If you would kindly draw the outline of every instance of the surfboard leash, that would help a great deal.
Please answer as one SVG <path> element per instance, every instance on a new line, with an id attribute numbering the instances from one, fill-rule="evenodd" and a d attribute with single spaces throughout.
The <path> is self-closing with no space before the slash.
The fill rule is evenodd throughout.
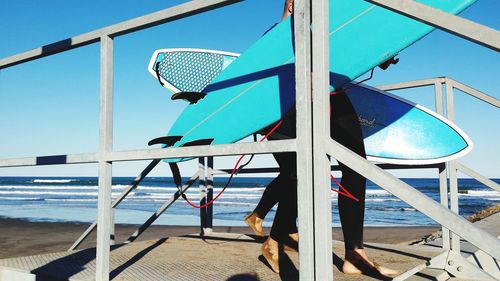
<path id="1" fill-rule="evenodd" d="M 184 193 L 181 193 L 181 197 L 185 200 L 187 204 L 194 208 L 200 209 L 203 208 L 207 207 L 211 205 L 222 195 L 229 185 L 234 175 L 236 174 L 243 168 L 251 162 L 249 161 L 253 158 L 254 154 L 253 154 L 248 162 L 240 166 L 239 165 L 239 164 L 242 160 L 246 154 L 242 154 L 234 166 L 231 173 L 229 178 L 222 190 L 211 200 L 208 202 L 202 205 L 197 205 L 191 202 Z M 270 135 L 276 131 L 283 122 L 281 119 L 268 133 L 259 140 L 259 142 L 261 142 L 267 139 Z"/>

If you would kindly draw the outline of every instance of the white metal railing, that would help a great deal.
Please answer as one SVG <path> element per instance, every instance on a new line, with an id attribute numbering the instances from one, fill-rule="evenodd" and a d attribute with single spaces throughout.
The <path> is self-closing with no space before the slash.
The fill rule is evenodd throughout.
<path id="1" fill-rule="evenodd" d="M 299 214 L 300 249 L 300 280 L 332 280 L 331 226 L 331 204 L 325 186 L 329 184 L 327 174 L 329 165 L 325 155 L 330 155 L 402 199 L 455 233 L 466 239 L 496 259 L 500 259 L 500 244 L 496 238 L 475 227 L 446 208 L 427 198 L 385 171 L 363 159 L 329 138 L 326 97 L 323 93 L 328 92 L 329 73 L 328 58 L 328 0 L 297 0 L 295 4 L 294 24 L 296 60 L 297 139 L 262 143 L 221 145 L 155 150 L 112 151 L 113 41 L 116 37 L 238 2 L 240 0 L 195 0 L 174 7 L 64 40 L 0 60 L 0 69 L 48 56 L 97 42 L 101 43 L 100 105 L 100 144 L 98 153 L 10 159 L 0 159 L 0 167 L 25 166 L 50 164 L 99 163 L 99 185 L 97 230 L 97 257 L 96 280 L 109 280 L 109 262 L 110 236 L 112 232 L 111 191 L 112 163 L 118 161 L 154 159 L 184 156 L 189 157 L 296 151 L 298 160 L 306 168 L 298 170 Z M 438 11 L 410 0 L 366 0 L 473 41 L 496 51 L 500 49 L 498 31 Z M 447 95 L 447 103 L 452 105 L 452 95 Z M 498 100 L 488 99 L 491 104 L 498 105 Z M 441 90 L 436 87 L 436 96 L 442 95 Z M 312 23 L 315 27 L 312 38 L 310 36 Z M 464 166 L 455 164 L 459 169 L 468 171 Z M 469 89 L 457 83 L 456 88 Z M 445 176 L 443 168 L 440 174 L 440 179 Z M 472 91 L 477 96 L 483 95 L 478 91 Z M 447 93 L 453 89 L 448 86 Z M 451 174 L 450 178 L 457 178 Z"/>

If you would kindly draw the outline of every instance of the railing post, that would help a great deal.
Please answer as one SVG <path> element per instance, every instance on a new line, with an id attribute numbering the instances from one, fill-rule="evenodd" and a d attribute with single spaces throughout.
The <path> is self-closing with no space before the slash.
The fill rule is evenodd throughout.
<path id="1" fill-rule="evenodd" d="M 109 280 L 109 269 L 111 237 L 111 218 L 112 214 L 111 199 L 112 171 L 112 162 L 107 162 L 106 159 L 107 154 L 112 151 L 112 141 L 113 135 L 112 120 L 113 76 L 113 39 L 108 36 L 101 36 L 100 66 L 100 127 L 99 138 L 100 142 L 99 157 L 99 177 L 97 227 L 96 276 L 96 281 L 105 281 Z"/>
<path id="2" fill-rule="evenodd" d="M 207 157 L 207 197 L 206 195 L 207 201 L 211 201 L 213 198 L 213 156 L 209 156 L 211 157 Z M 213 204 L 212 204 L 207 207 L 207 217 L 205 233 L 208 234 L 212 233 L 213 225 Z"/>
<path id="3" fill-rule="evenodd" d="M 299 263 L 300 267 L 299 274 L 300 280 L 315 280 L 315 272 L 314 225 L 313 220 L 314 216 L 313 193 L 313 169 L 312 146 L 312 131 L 311 126 L 312 122 L 311 111 L 311 59 L 310 18 L 311 20 L 310 8 L 311 0 L 299 0 L 294 3 L 293 23 L 295 43 L 295 51 L 296 109 L 297 113 L 296 132 L 297 143 L 302 144 L 297 146 L 297 162 L 301 165 L 297 170 L 297 179 L 298 204 L 299 254 Z"/>
<path id="4" fill-rule="evenodd" d="M 448 184 L 447 179 L 446 164 L 443 163 L 441 167 L 439 169 L 439 176 L 440 198 L 440 202 L 444 207 L 449 208 L 448 201 Z M 443 241 L 442 248 L 446 250 L 450 250 L 450 231 L 446 227 L 442 226 L 442 239 Z"/>
<path id="5" fill-rule="evenodd" d="M 454 213 L 459 214 L 458 188 L 457 170 L 455 166 L 454 161 L 447 162 L 448 170 L 449 182 L 450 204 L 450 208 Z M 446 107 L 447 117 L 450 121 L 455 122 L 454 101 L 454 97 L 453 86 L 452 82 L 448 79 L 445 80 L 446 96 Z M 451 233 L 451 246 L 452 250 L 459 253 L 460 251 L 460 237 L 455 233 Z"/>
<path id="6" fill-rule="evenodd" d="M 293 25 L 295 35 L 296 73 L 297 111 L 297 142 L 301 144 L 297 148 L 297 161 L 300 165 L 297 170 L 298 182 L 299 233 L 300 241 L 299 246 L 300 258 L 300 280 L 333 280 L 332 272 L 331 207 L 329 184 L 329 172 L 330 164 L 327 157 L 325 145 L 329 138 L 328 129 L 329 118 L 327 118 L 329 83 L 329 33 L 328 0 L 314 0 L 296 1 L 295 6 Z M 315 26 L 311 45 L 311 24 Z"/>
<path id="7" fill-rule="evenodd" d="M 329 107 L 330 76 L 329 65 L 330 60 L 329 37 L 329 0 L 315 0 L 311 1 L 312 11 L 311 19 L 313 28 L 312 35 L 312 108 L 313 166 L 314 228 L 315 232 L 314 236 L 315 242 L 315 278 L 322 281 L 333 279 L 332 262 L 332 213 L 330 184 L 330 162 L 326 152 L 326 142 L 330 139 L 329 128 L 329 122 L 330 120 L 328 111 Z M 334 56 L 337 54 L 330 54 Z"/>
<path id="8" fill-rule="evenodd" d="M 449 208 L 448 199 L 448 180 L 447 175 L 446 164 L 442 163 L 444 164 L 439 168 L 439 178 L 440 198 L 440 202 L 444 207 Z M 445 116 L 443 96 L 442 87 L 442 83 L 447 80 L 443 78 L 436 78 L 435 85 L 434 83 L 435 89 L 435 98 L 436 112 L 442 116 Z M 442 248 L 446 250 L 450 250 L 450 231 L 442 225 L 442 239 L 443 241 Z"/>
<path id="9" fill-rule="evenodd" d="M 198 169 L 199 179 L 198 177 L 199 184 L 200 200 L 199 202 L 200 206 L 206 204 L 207 200 L 206 193 L 207 195 L 206 182 L 206 174 L 205 157 L 200 157 L 198 161 L 199 165 L 198 164 Z M 207 223 L 207 209 L 208 208 L 204 207 L 199 209 L 200 213 L 200 234 L 203 235 L 205 234 L 204 230 L 205 230 Z"/>

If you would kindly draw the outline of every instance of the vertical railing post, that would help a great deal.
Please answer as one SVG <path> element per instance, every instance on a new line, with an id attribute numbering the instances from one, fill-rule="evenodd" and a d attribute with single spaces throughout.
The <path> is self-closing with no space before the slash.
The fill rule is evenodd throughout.
<path id="1" fill-rule="evenodd" d="M 449 208 L 448 199 L 448 181 L 447 177 L 446 164 L 443 164 L 439 169 L 439 178 L 440 198 L 440 202 L 444 207 Z M 436 78 L 435 87 L 435 96 L 436 112 L 442 116 L 445 116 L 444 109 L 444 102 L 442 88 L 442 84 L 445 79 L 441 78 Z M 443 242 L 442 247 L 445 250 L 450 250 L 450 231 L 446 227 L 442 226 L 442 238 Z"/>
<path id="2" fill-rule="evenodd" d="M 329 0 L 315 0 L 311 1 L 312 11 L 311 19 L 312 29 L 312 111 L 313 163 L 314 214 L 315 246 L 315 276 L 316 280 L 333 280 L 332 261 L 332 228 L 330 178 L 330 162 L 326 152 L 326 142 L 330 139 L 329 128 L 329 122 L 330 120 L 328 112 L 329 104 L 329 92 L 330 86 L 329 79 L 330 75 L 329 64 L 330 59 L 329 42 Z"/>
<path id="3" fill-rule="evenodd" d="M 449 181 L 450 203 L 450 210 L 458 214 L 459 212 L 458 191 L 458 187 L 457 170 L 455 166 L 454 161 L 447 162 L 448 170 Z M 447 117 L 450 121 L 455 122 L 454 101 L 454 97 L 453 86 L 452 82 L 448 78 L 445 82 L 446 96 L 446 105 Z M 452 233 L 451 238 L 451 249 L 456 252 L 460 253 L 460 237 L 456 233 Z"/>
<path id="4" fill-rule="evenodd" d="M 448 186 L 446 168 L 446 164 L 443 163 L 439 168 L 439 176 L 440 198 L 440 202 L 444 207 L 449 208 L 448 199 Z M 442 238 L 443 242 L 442 247 L 445 250 L 450 250 L 450 231 L 446 227 L 442 226 Z"/>
<path id="5" fill-rule="evenodd" d="M 199 160 L 199 165 L 198 170 L 199 176 L 198 180 L 199 182 L 200 200 L 199 202 L 200 206 L 206 204 L 207 200 L 206 193 L 207 195 L 206 182 L 206 172 L 205 157 L 200 157 Z M 204 230 L 205 230 L 207 223 L 207 209 L 208 208 L 204 207 L 199 209 L 200 213 L 200 231 L 201 235 L 205 234 Z"/>
<path id="6" fill-rule="evenodd" d="M 313 182 L 312 131 L 311 126 L 312 122 L 311 109 L 311 50 L 310 27 L 310 8 L 311 0 L 299 0 L 294 3 L 293 25 L 295 42 L 295 68 L 296 90 L 296 108 L 297 114 L 296 133 L 297 143 L 302 144 L 297 146 L 297 163 L 301 165 L 297 170 L 297 177 L 298 206 L 299 252 L 299 263 L 300 267 L 299 274 L 300 280 L 315 280 L 315 268 L 314 227 Z"/>
<path id="7" fill-rule="evenodd" d="M 113 39 L 106 35 L 101 37 L 100 66 L 100 119 L 99 142 L 100 143 L 99 154 L 98 207 L 97 222 L 96 281 L 105 281 L 109 280 L 109 271 L 111 236 L 111 218 L 112 214 L 111 199 L 112 169 L 112 162 L 106 161 L 107 154 L 112 151 L 113 137 L 112 105 L 113 93 Z"/>
<path id="8" fill-rule="evenodd" d="M 301 144 L 297 148 L 298 178 L 299 235 L 300 239 L 299 247 L 300 280 L 333 280 L 332 272 L 331 207 L 329 184 L 329 161 L 327 157 L 325 145 L 329 135 L 328 125 L 329 119 L 327 115 L 329 84 L 329 33 L 328 4 L 327 0 L 314 1 L 310 0 L 296 1 L 293 21 L 295 44 L 296 65 L 295 72 L 296 78 L 297 142 Z M 311 24 L 315 26 L 311 41 Z"/>
<path id="9" fill-rule="evenodd" d="M 207 192 L 206 199 L 209 203 L 213 198 L 213 158 L 212 156 L 207 158 Z M 206 211 L 207 217 L 206 224 L 205 233 L 208 234 L 212 233 L 213 225 L 213 204 L 212 204 L 208 206 L 207 207 L 207 213 Z"/>

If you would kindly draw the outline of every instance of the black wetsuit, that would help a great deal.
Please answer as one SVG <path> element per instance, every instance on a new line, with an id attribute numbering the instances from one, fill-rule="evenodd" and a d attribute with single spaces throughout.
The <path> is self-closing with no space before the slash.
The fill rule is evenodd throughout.
<path id="1" fill-rule="evenodd" d="M 280 174 L 267 187 L 258 205 L 254 210 L 260 218 L 264 217 L 275 204 L 279 202 L 278 207 L 270 234 L 271 238 L 279 242 L 285 242 L 288 238 L 288 234 L 297 232 L 296 222 L 297 214 L 297 194 L 296 161 L 295 153 L 282 153 L 274 155 L 280 167 Z M 341 184 L 354 196 L 359 199 L 359 203 L 344 196 L 338 196 L 339 213 L 343 231 L 346 249 L 351 249 L 363 248 L 363 233 L 366 185 L 366 179 L 343 164 L 339 163 L 342 174 Z M 357 115 L 350 101 L 345 93 L 339 93 L 331 96 L 330 101 L 331 111 L 330 134 L 332 138 L 361 156 L 366 158 L 363 140 Z M 291 112 L 283 118 L 283 123 L 277 131 L 277 133 L 285 134 L 291 137 L 295 137 L 295 111 L 293 108 Z"/>

